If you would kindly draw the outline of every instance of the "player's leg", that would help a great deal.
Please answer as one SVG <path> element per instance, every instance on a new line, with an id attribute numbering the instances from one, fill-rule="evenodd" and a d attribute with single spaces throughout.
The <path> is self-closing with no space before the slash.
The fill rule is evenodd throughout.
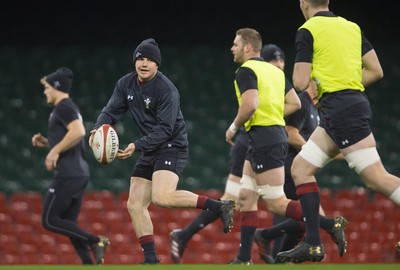
<path id="1" fill-rule="evenodd" d="M 251 257 L 252 251 L 252 246 L 253 236 L 255 231 L 258 226 L 258 205 L 257 205 L 259 196 L 258 194 L 256 181 L 254 177 L 252 177 L 253 173 L 251 167 L 250 162 L 246 160 L 244 165 L 243 176 L 241 180 L 241 186 L 238 203 L 239 205 L 241 222 L 240 220 L 240 231 L 241 235 L 239 252 L 236 258 L 229 263 L 232 264 L 253 264 Z"/>
<path id="2" fill-rule="evenodd" d="M 239 175 L 233 175 L 231 172 L 228 176 L 225 186 L 224 194 L 221 196 L 221 200 L 235 200 L 237 201 L 239 197 L 240 187 L 240 182 L 242 175 L 238 176 Z M 237 209 L 238 211 L 239 207 L 237 204 Z"/>
<path id="3" fill-rule="evenodd" d="M 153 183 L 152 190 L 152 202 L 161 207 L 188 208 L 197 208 L 211 211 L 219 216 L 223 224 L 223 229 L 225 233 L 230 232 L 233 227 L 233 221 L 234 209 L 236 205 L 236 201 L 228 200 L 220 201 L 212 199 L 206 196 L 198 195 L 192 192 L 185 190 L 176 190 L 180 175 L 181 175 L 188 161 L 188 152 L 186 151 L 177 152 L 175 148 L 174 149 L 166 150 L 158 156 L 154 165 L 152 179 Z M 166 159 L 170 162 L 165 162 Z"/>
<path id="4" fill-rule="evenodd" d="M 81 242 L 85 244 L 87 249 L 75 249 L 84 264 L 88 264 L 90 262 L 88 258 L 89 253 L 87 246 L 94 246 L 101 241 L 100 236 L 93 235 L 83 229 L 76 223 L 80 212 L 83 193 L 89 179 L 73 178 L 56 178 L 45 195 L 42 214 L 42 223 L 45 229 L 67 236 L 71 239 L 76 239 L 72 242 L 75 248 L 74 242 Z M 102 255 L 104 256 L 105 249 Z"/>
<path id="5" fill-rule="evenodd" d="M 289 261 L 298 262 L 308 260 L 315 261 L 319 261 L 323 259 L 324 255 L 323 245 L 322 245 L 319 231 L 320 225 L 330 233 L 333 239 L 339 247 L 339 255 L 344 255 L 346 243 L 343 231 L 347 221 L 340 216 L 332 220 L 323 217 L 319 215 L 320 203 L 319 189 L 314 176 L 317 171 L 328 163 L 332 157 L 338 155 L 338 150 L 336 145 L 323 128 L 317 127 L 308 141 L 303 147 L 301 151 L 294 160 L 291 172 L 297 188 L 297 195 L 299 196 L 304 219 L 306 220 L 305 225 L 306 234 L 304 243 L 296 248 L 289 251 L 279 253 L 276 258 L 285 262 Z M 338 225 L 341 230 L 335 230 L 334 225 Z M 306 250 L 311 250 L 311 252 L 305 251 Z"/>
<path id="6" fill-rule="evenodd" d="M 209 224 L 220 218 L 216 213 L 208 210 L 204 210 L 189 224 L 181 229 L 175 229 L 170 233 L 171 241 L 171 257 L 174 263 L 178 264 L 180 263 L 185 249 L 187 244 L 193 236 L 195 234 L 204 228 Z M 229 173 L 226 185 L 225 192 L 221 198 L 221 200 L 232 200 L 237 201 L 240 188 L 240 177 Z M 234 209 L 237 210 L 238 206 Z"/>
<path id="7" fill-rule="evenodd" d="M 127 208 L 130 215 L 133 227 L 136 235 L 142 248 L 144 255 L 144 264 L 158 264 L 159 260 L 156 254 L 155 244 L 154 237 L 153 225 L 148 208 L 151 202 L 152 181 L 141 177 L 131 176 L 129 196 L 127 202 Z"/>
<path id="8" fill-rule="evenodd" d="M 153 180 L 152 201 L 158 206 L 163 207 L 186 208 L 197 208 L 211 211 L 220 217 L 223 224 L 224 230 L 225 233 L 230 232 L 233 227 L 233 218 L 236 202 L 227 200 L 225 201 L 217 201 L 206 196 L 198 195 L 192 192 L 184 190 L 176 190 L 178 180 L 178 176 L 173 172 L 166 170 L 156 170 L 153 175 Z"/>
<path id="9" fill-rule="evenodd" d="M 70 241 L 74 247 L 80 258 L 81 258 L 82 264 L 94 264 L 90 255 L 88 242 L 82 239 L 77 238 L 73 237 L 69 237 Z M 78 218 L 81 208 L 83 196 L 83 190 L 77 193 L 76 193 L 75 197 L 71 203 L 69 208 L 64 215 L 65 218 L 74 222 L 77 222 Z"/>
<path id="10" fill-rule="evenodd" d="M 78 239 L 76 238 L 69 237 L 70 241 L 72 244 L 75 250 L 79 256 L 82 262 L 82 264 L 94 264 L 90 255 L 89 248 L 86 242 Z"/>
<path id="11" fill-rule="evenodd" d="M 367 187 L 375 191 L 385 195 L 398 205 L 400 205 L 400 178 L 387 172 L 376 149 L 376 143 L 373 134 L 371 134 L 357 143 L 351 146 L 341 150 L 347 161 L 349 163 L 349 167 L 355 170 L 360 176 Z"/>
<path id="12" fill-rule="evenodd" d="M 273 240 L 272 244 L 271 255 L 274 259 L 278 252 L 282 251 L 282 247 L 285 235 L 285 234 L 280 235 L 282 236 L 278 236 Z M 273 226 L 285 221 L 289 218 L 286 217 L 281 215 L 274 214 L 273 217 L 272 224 Z"/>
<path id="13" fill-rule="evenodd" d="M 240 181 L 242 177 L 243 173 L 243 168 L 247 153 L 249 145 L 249 139 L 248 134 L 243 131 L 236 137 L 235 144 L 231 147 L 230 152 L 229 166 L 230 170 L 225 186 L 225 190 L 223 195 L 220 199 L 227 200 L 238 200 L 240 189 Z M 236 209 L 238 211 L 238 205 Z"/>

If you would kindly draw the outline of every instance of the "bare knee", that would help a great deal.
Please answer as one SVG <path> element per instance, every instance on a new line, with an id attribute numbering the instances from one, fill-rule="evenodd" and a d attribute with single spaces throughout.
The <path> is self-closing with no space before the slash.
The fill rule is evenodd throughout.
<path id="1" fill-rule="evenodd" d="M 137 213 L 140 213 L 145 206 L 140 202 L 140 201 L 129 198 L 127 201 L 127 207 L 128 211 L 131 216 L 137 215 Z"/>
<path id="2" fill-rule="evenodd" d="M 241 211 L 256 211 L 257 209 L 257 202 L 259 197 L 258 193 L 252 190 L 245 189 L 241 189 L 239 194 L 239 198 L 238 202 L 239 208 Z"/>

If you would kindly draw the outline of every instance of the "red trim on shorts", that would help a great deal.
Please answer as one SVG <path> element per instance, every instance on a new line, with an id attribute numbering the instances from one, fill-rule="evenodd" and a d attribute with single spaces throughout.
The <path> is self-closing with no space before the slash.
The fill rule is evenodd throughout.
<path id="1" fill-rule="evenodd" d="M 253 226 L 258 227 L 258 212 L 256 211 L 248 211 L 244 212 L 240 212 L 241 224 L 241 226 Z"/>

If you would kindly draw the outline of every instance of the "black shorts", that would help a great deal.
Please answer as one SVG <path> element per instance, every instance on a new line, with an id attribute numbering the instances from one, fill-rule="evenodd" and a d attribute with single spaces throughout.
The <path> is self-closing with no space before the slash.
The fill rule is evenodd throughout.
<path id="1" fill-rule="evenodd" d="M 266 146 L 259 148 L 254 149 L 250 148 L 247 155 L 246 159 L 249 160 L 253 170 L 257 173 L 261 173 L 268 170 L 284 166 L 285 159 L 288 152 L 288 143 L 277 143 L 277 144 Z"/>
<path id="2" fill-rule="evenodd" d="M 321 126 L 333 140 L 340 149 L 348 147 L 358 142 L 366 137 L 371 134 L 371 129 L 372 113 L 369 102 L 362 102 L 353 105 L 342 110 L 334 114 L 328 116 L 324 116 Z"/>
<path id="3" fill-rule="evenodd" d="M 139 177 L 144 178 L 151 181 L 153 173 L 158 170 L 165 170 L 172 171 L 180 177 L 182 173 L 188 162 L 189 152 L 187 148 L 183 149 L 171 148 L 167 148 L 147 153 L 143 153 L 142 155 L 136 163 L 132 173 L 132 177 Z"/>
<path id="4" fill-rule="evenodd" d="M 243 170 L 243 166 L 245 161 L 248 148 L 249 144 L 249 138 L 247 133 L 240 133 L 237 137 L 235 141 L 235 144 L 231 147 L 230 152 L 229 166 L 230 168 L 230 174 L 240 177 L 242 177 Z"/>

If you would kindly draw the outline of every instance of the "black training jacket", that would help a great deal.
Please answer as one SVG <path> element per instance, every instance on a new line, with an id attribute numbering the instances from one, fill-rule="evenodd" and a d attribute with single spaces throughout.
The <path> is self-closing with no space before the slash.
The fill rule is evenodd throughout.
<path id="1" fill-rule="evenodd" d="M 107 104 L 100 114 L 94 127 L 96 129 L 103 124 L 107 124 L 114 125 L 129 111 L 133 118 L 143 137 L 134 141 L 136 151 L 147 152 L 169 147 L 186 148 L 188 147 L 187 131 L 183 115 L 180 109 L 180 96 L 178 90 L 170 80 L 158 70 L 155 77 L 151 80 L 143 85 L 139 85 L 138 77 L 136 72 L 129 73 L 118 80 L 113 93 Z"/>

